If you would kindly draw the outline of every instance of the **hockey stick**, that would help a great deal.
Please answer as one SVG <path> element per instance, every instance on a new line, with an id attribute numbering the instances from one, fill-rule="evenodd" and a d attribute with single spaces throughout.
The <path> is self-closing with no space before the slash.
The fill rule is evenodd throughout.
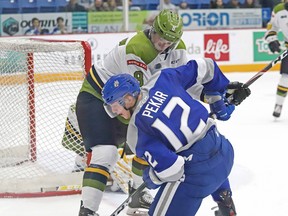
<path id="1" fill-rule="evenodd" d="M 279 62 L 281 62 L 288 54 L 288 50 L 286 50 L 281 54 L 276 58 L 276 59 L 272 61 L 264 68 L 256 74 L 243 85 L 249 86 L 253 83 L 259 78 L 266 72 L 272 68 L 273 66 Z"/>
<path id="2" fill-rule="evenodd" d="M 288 54 L 288 50 L 286 50 L 281 54 L 276 58 L 276 59 L 272 61 L 267 65 L 260 71 L 257 73 L 245 83 L 244 82 L 243 86 L 247 86 L 248 87 L 252 84 L 258 79 L 266 72 L 270 70 L 273 66 L 279 62 L 281 62 Z M 227 99 L 230 104 L 233 99 L 233 95 L 234 94 L 230 95 Z"/>
<path id="3" fill-rule="evenodd" d="M 270 70 L 273 66 L 279 62 L 281 62 L 288 54 L 288 50 L 285 50 L 284 52 L 280 54 L 277 58 L 272 61 L 267 65 L 260 71 L 257 73 L 245 83 L 244 82 L 243 86 L 246 85 L 248 87 L 252 84 L 258 79 L 266 72 Z M 227 99 L 229 104 L 230 103 L 233 99 L 233 94 L 231 94 Z M 215 119 L 217 118 L 215 114 L 210 112 L 209 117 Z"/>
<path id="4" fill-rule="evenodd" d="M 129 195 L 127 199 L 118 207 L 117 208 L 110 216 L 115 216 L 119 215 L 119 214 L 128 204 L 131 198 L 135 195 L 143 190 L 146 186 L 144 182 L 133 192 L 133 193 Z"/>

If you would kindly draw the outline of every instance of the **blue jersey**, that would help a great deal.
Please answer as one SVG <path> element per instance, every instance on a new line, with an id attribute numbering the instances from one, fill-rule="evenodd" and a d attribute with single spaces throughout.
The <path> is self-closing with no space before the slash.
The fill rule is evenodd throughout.
<path id="1" fill-rule="evenodd" d="M 196 142 L 204 137 L 211 127 L 215 125 L 214 119 L 209 118 L 209 112 L 202 103 L 198 100 L 202 91 L 224 93 L 229 81 L 224 75 L 212 59 L 190 60 L 186 65 L 175 68 L 171 68 L 165 69 L 153 76 L 141 90 L 142 97 L 136 109 L 133 114 L 128 128 L 127 141 L 131 149 L 135 152 L 137 156 L 145 159 L 154 170 L 158 177 L 163 181 L 174 181 L 180 179 L 184 171 L 184 158 L 177 154 L 188 149 Z"/>

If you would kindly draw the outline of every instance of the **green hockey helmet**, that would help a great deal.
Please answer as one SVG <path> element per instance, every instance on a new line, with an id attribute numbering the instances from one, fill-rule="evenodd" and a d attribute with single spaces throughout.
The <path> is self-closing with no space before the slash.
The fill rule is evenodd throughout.
<path id="1" fill-rule="evenodd" d="M 182 19 L 177 13 L 167 9 L 165 9 L 160 12 L 155 18 L 153 25 L 154 30 L 158 35 L 164 39 L 169 41 L 174 42 L 178 41 L 181 37 L 183 33 L 182 26 L 183 28 L 183 23 Z"/>

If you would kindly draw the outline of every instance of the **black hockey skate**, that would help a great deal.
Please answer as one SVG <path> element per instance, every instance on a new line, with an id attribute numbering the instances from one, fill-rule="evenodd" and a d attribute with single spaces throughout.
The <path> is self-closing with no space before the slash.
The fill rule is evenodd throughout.
<path id="1" fill-rule="evenodd" d="M 100 215 L 95 212 L 89 209 L 84 207 L 82 203 L 82 202 L 81 200 L 81 205 L 80 209 L 79 214 L 78 216 L 98 216 Z"/>
<path id="2" fill-rule="evenodd" d="M 275 104 L 275 106 L 273 114 L 274 117 L 279 118 L 281 114 L 282 109 L 282 105 Z"/>
<path id="3" fill-rule="evenodd" d="M 142 216 L 148 216 L 148 210 L 150 206 L 153 201 L 153 197 L 152 196 L 147 189 L 145 189 L 137 193 L 133 196 L 128 204 L 128 208 L 126 213 L 127 215 Z M 134 189 L 129 183 L 129 194 L 131 194 L 137 189 Z"/>
<path id="4" fill-rule="evenodd" d="M 215 216 L 237 216 L 235 206 L 231 196 L 231 192 L 226 190 L 221 192 L 220 191 L 220 196 L 222 200 L 218 202 L 217 201 L 218 206 L 218 210 L 215 211 Z"/>

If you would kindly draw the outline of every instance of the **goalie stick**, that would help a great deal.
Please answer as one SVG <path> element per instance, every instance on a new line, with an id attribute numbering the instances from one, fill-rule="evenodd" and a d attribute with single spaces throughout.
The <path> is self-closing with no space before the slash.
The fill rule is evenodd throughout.
<path id="1" fill-rule="evenodd" d="M 144 182 L 133 192 L 133 193 L 129 195 L 127 199 L 118 207 L 117 208 L 110 216 L 115 216 L 119 215 L 119 214 L 128 204 L 131 198 L 135 195 L 143 190 L 146 186 Z"/>

